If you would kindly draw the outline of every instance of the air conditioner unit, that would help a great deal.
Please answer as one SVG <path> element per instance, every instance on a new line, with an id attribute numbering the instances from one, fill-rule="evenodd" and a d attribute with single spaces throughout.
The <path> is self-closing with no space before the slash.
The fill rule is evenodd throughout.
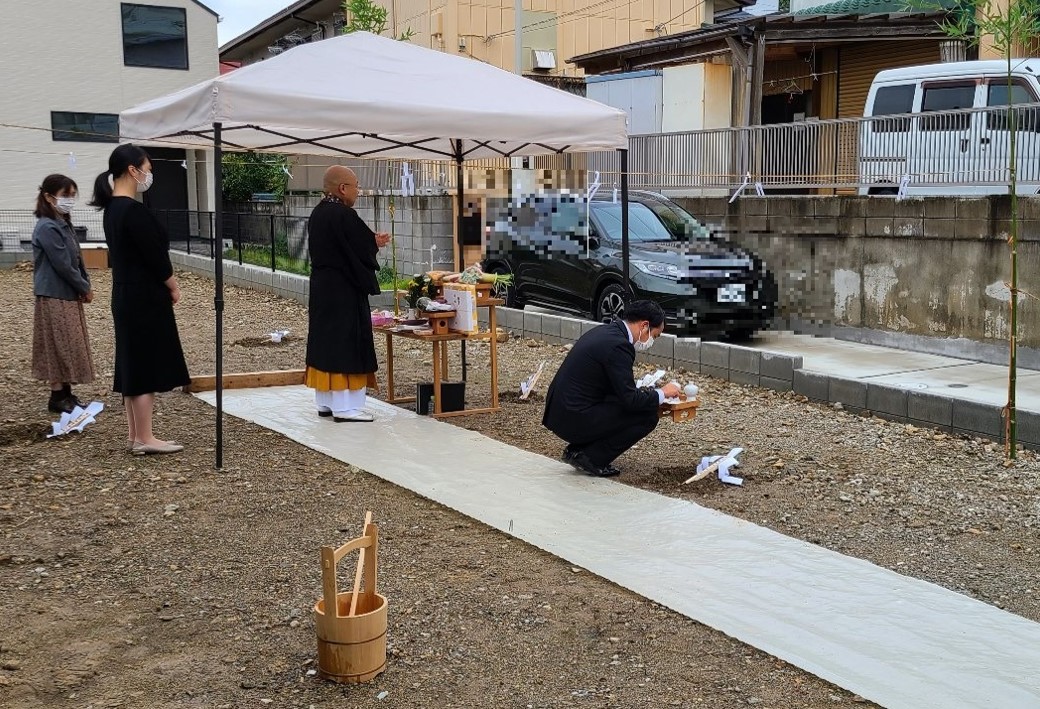
<path id="1" fill-rule="evenodd" d="M 551 50 L 532 50 L 533 57 L 532 68 L 538 70 L 548 70 L 556 68 L 555 52 Z"/>

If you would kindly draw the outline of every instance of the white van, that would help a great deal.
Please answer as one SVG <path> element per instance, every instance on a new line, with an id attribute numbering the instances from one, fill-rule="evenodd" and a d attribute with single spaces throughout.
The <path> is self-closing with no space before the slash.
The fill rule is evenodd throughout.
<path id="1" fill-rule="evenodd" d="M 868 94 L 864 114 L 867 119 L 859 130 L 859 164 L 860 194 L 897 194 L 901 183 L 906 195 L 983 195 L 1008 193 L 1009 131 L 1007 125 L 1008 81 L 1006 60 L 985 60 L 916 66 L 881 71 L 875 77 Z M 1012 60 L 1011 103 L 1025 105 L 1016 111 L 1018 195 L 1040 194 L 1040 59 L 1016 59 Z"/>

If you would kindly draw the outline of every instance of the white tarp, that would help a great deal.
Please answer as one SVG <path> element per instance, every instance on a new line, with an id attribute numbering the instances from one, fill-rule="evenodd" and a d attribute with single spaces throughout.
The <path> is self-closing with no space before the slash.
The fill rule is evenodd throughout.
<path id="1" fill-rule="evenodd" d="M 625 112 L 600 103 L 561 91 L 474 60 L 362 32 L 298 46 L 274 57 L 123 111 L 120 115 L 120 135 L 136 141 L 163 138 L 201 146 L 212 145 L 212 125 L 221 122 L 225 147 L 263 149 L 284 153 L 331 154 L 414 159 L 451 159 L 456 155 L 451 139 L 462 139 L 464 159 L 614 149 L 627 147 Z"/>

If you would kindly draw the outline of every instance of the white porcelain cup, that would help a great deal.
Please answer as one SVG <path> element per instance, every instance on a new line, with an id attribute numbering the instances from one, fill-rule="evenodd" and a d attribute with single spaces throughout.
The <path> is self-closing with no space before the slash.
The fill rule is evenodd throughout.
<path id="1" fill-rule="evenodd" d="M 688 399 L 693 399 L 697 398 L 699 389 L 696 385 L 692 384 L 687 384 L 684 388 L 684 393 Z"/>

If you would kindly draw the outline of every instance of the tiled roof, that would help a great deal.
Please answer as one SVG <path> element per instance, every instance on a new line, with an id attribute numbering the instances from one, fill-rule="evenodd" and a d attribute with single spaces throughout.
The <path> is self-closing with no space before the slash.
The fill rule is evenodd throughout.
<path id="1" fill-rule="evenodd" d="M 940 8 L 951 8 L 957 5 L 957 0 L 838 0 L 829 3 L 801 9 L 791 14 L 802 15 L 881 14 L 903 13 L 910 12 L 933 12 Z"/>

